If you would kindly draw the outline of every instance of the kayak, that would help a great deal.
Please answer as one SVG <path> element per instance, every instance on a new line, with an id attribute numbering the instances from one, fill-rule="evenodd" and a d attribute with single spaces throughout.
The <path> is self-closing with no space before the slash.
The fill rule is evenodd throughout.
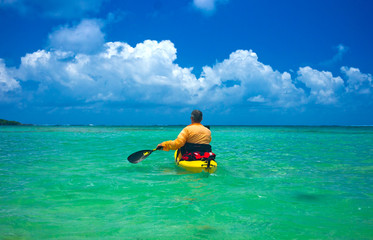
<path id="1" fill-rule="evenodd" d="M 200 173 L 203 171 L 209 173 L 213 173 L 216 171 L 217 167 L 217 162 L 213 160 L 210 161 L 210 165 L 208 162 L 208 160 L 182 160 L 181 157 L 181 153 L 178 154 L 178 151 L 176 150 L 174 155 L 175 159 L 175 162 L 177 166 L 181 167 L 186 170 L 195 173 Z"/>

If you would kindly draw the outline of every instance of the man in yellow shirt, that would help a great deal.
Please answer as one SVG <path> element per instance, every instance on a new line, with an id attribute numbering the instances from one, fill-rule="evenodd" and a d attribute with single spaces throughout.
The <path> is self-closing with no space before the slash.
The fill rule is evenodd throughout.
<path id="1" fill-rule="evenodd" d="M 191 124 L 184 128 L 180 133 L 177 138 L 178 139 L 163 142 L 158 145 L 158 147 L 162 147 L 162 150 L 166 151 L 173 150 L 177 150 L 187 144 L 187 152 L 198 151 L 210 152 L 212 147 L 208 144 L 211 142 L 211 132 L 208 128 L 204 127 L 201 123 L 202 119 L 202 112 L 198 110 L 194 110 L 191 114 Z"/>

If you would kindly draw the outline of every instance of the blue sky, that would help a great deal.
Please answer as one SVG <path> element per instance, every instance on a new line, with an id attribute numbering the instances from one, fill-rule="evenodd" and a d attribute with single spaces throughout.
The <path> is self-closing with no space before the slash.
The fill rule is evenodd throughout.
<path id="1" fill-rule="evenodd" d="M 138 0 L 134 1 L 94 0 L 57 0 L 53 1 L 33 0 L 0 0 L 0 118 L 36 124 L 96 124 L 119 125 L 188 124 L 190 112 L 195 108 L 204 111 L 204 124 L 243 125 L 373 125 L 373 63 L 372 1 L 350 0 L 277 1 L 271 0 Z"/>

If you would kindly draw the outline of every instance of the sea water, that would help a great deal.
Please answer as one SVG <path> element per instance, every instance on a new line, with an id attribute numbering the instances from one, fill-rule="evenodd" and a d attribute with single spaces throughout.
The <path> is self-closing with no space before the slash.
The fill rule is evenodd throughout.
<path id="1" fill-rule="evenodd" d="M 159 142 L 176 138 L 183 126 L 131 127 L 52 126 L 22 126 L 18 127 L 0 127 L 0 239 L 373 239 L 373 127 L 265 127 L 211 126 L 213 151 L 217 154 L 218 170 L 213 174 L 191 174 L 176 166 L 173 159 L 173 152 L 156 151 L 137 165 L 127 162 L 127 156 L 136 151 L 155 148 Z"/>

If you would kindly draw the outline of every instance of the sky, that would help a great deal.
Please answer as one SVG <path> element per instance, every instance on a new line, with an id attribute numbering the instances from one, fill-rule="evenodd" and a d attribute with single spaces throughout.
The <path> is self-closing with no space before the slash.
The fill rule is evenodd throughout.
<path id="1" fill-rule="evenodd" d="M 190 123 L 190 114 L 193 109 L 200 109 L 204 115 L 203 123 L 210 125 L 373 125 L 373 63 L 371 59 L 373 55 L 373 1 L 367 0 L 194 0 L 59 0 L 0 0 L 0 118 L 32 124 L 154 125 L 184 125 Z"/>

